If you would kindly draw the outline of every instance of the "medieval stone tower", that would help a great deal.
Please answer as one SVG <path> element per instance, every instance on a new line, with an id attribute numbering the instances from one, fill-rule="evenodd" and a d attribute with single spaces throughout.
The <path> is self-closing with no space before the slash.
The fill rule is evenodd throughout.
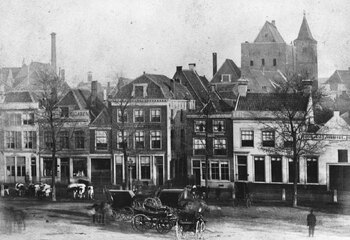
<path id="1" fill-rule="evenodd" d="M 274 20 L 270 22 L 266 21 L 253 43 L 247 42 L 247 41 L 241 44 L 241 69 L 242 75 L 249 77 L 252 76 L 252 71 L 260 71 L 264 72 L 268 71 L 272 72 L 277 71 L 284 73 L 289 73 L 293 72 L 305 75 L 309 78 L 315 80 L 315 86 L 317 87 L 318 72 L 317 63 L 317 41 L 313 38 L 304 13 L 303 19 L 298 36 L 290 45 L 286 43 L 277 29 L 276 23 Z"/>
<path id="2" fill-rule="evenodd" d="M 316 80 L 318 79 L 317 55 L 317 42 L 312 36 L 308 23 L 304 14 L 303 20 L 301 25 L 297 39 L 294 40 L 294 44 L 296 52 L 296 71 L 301 74 L 306 74 L 309 79 Z"/>

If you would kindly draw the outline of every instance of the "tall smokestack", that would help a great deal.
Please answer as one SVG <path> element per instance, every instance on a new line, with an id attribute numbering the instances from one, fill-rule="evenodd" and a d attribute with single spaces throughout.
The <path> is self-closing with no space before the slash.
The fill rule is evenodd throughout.
<path id="1" fill-rule="evenodd" d="M 88 73 L 88 80 L 87 78 L 88 82 L 92 82 L 92 73 L 90 70 Z"/>
<path id="2" fill-rule="evenodd" d="M 51 33 L 51 65 L 54 70 L 55 74 L 57 71 L 56 54 L 56 33 L 52 32 L 54 33 Z"/>
<path id="3" fill-rule="evenodd" d="M 213 76 L 216 74 L 217 70 L 217 53 L 214 52 L 213 55 Z"/>
<path id="4" fill-rule="evenodd" d="M 91 106 L 95 106 L 96 105 L 97 91 L 97 81 L 92 81 L 91 84 Z"/>

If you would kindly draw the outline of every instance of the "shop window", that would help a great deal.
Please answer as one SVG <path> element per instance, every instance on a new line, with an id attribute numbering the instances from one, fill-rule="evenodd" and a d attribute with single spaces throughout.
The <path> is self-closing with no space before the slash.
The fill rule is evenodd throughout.
<path id="1" fill-rule="evenodd" d="M 149 179 L 151 178 L 150 174 L 151 170 L 150 165 L 150 157 L 148 156 L 142 156 L 140 157 L 141 171 L 141 179 Z"/>
<path id="2" fill-rule="evenodd" d="M 76 177 L 86 177 L 87 175 L 87 159 L 83 158 L 73 158 L 73 176 Z"/>
<path id="3" fill-rule="evenodd" d="M 318 183 L 318 158 L 316 157 L 307 157 L 307 183 Z"/>
<path id="4" fill-rule="evenodd" d="M 255 181 L 258 182 L 265 182 L 265 157 L 263 156 L 255 156 L 254 159 L 255 177 Z"/>
<path id="5" fill-rule="evenodd" d="M 272 182 L 282 182 L 282 157 L 280 156 L 271 156 L 271 172 Z"/>
<path id="6" fill-rule="evenodd" d="M 52 176 L 53 166 L 53 162 L 51 158 L 44 158 L 43 161 L 43 176 L 46 177 Z M 57 166 L 56 164 L 55 175 L 56 177 L 57 175 Z"/>

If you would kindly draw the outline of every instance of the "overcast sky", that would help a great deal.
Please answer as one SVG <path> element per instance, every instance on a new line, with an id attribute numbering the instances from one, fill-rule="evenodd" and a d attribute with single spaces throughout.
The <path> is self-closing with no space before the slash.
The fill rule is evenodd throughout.
<path id="1" fill-rule="evenodd" d="M 57 57 L 58 67 L 65 68 L 67 81 L 74 86 L 78 80 L 86 80 L 87 71 L 92 71 L 94 80 L 107 81 L 107 76 L 112 72 L 123 72 L 125 77 L 136 78 L 144 72 L 162 74 L 172 78 L 177 65 L 187 67 L 189 63 L 196 63 L 199 74 L 207 76 L 210 80 L 212 76 L 212 52 L 218 52 L 218 66 L 227 58 L 233 59 L 240 67 L 241 43 L 245 41 L 253 41 L 266 21 L 275 20 L 278 30 L 288 44 L 297 37 L 304 10 L 314 38 L 318 41 L 318 57 L 319 77 L 328 77 L 337 69 L 348 69 L 350 65 L 350 1 L 346 0 L 265 0 L 217 0 L 213 1 L 195 0 L 172 1 L 168 0 L 123 0 L 119 1 L 97 0 L 16 1 L 12 0 L 0 0 L 0 66 L 21 66 L 23 57 L 27 63 L 31 61 L 50 62 L 50 32 L 57 32 Z"/>

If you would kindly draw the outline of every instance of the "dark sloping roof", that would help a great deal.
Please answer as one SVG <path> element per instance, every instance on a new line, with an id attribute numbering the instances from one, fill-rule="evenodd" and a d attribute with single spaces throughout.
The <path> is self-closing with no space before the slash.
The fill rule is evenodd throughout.
<path id="1" fill-rule="evenodd" d="M 305 16 L 304 15 L 303 19 L 299 32 L 298 36 L 296 40 L 308 40 L 313 42 L 317 42 L 316 41 L 312 36 L 308 23 Z"/>
<path id="2" fill-rule="evenodd" d="M 254 41 L 255 43 L 264 42 L 270 42 L 285 43 L 285 42 L 282 37 L 278 31 L 276 26 L 273 24 L 267 21 L 266 21 L 263 27 L 260 31 L 258 35 Z"/>
<path id="3" fill-rule="evenodd" d="M 235 82 L 239 79 L 241 75 L 241 71 L 240 70 L 234 62 L 234 61 L 230 59 L 226 59 L 217 72 L 216 72 L 211 81 L 211 83 L 217 83 L 221 82 L 221 75 L 224 74 L 230 74 L 231 76 L 231 82 Z"/>
<path id="4" fill-rule="evenodd" d="M 340 84 L 338 83 L 347 84 L 350 88 L 350 70 L 336 70 L 331 76 L 325 83 L 326 84 L 333 84 L 335 83 Z"/>
<path id="5" fill-rule="evenodd" d="M 15 91 L 17 92 L 12 92 L 6 93 L 4 103 L 24 103 L 35 102 L 36 99 L 33 97 L 29 91 Z"/>
<path id="6" fill-rule="evenodd" d="M 147 93 L 146 99 L 181 99 L 185 99 L 189 100 L 193 98 L 187 88 L 181 84 L 163 75 L 153 74 L 143 74 L 130 83 L 122 87 L 114 96 L 116 98 L 122 98 L 127 99 L 131 98 L 132 93 L 133 89 L 133 84 L 140 84 L 144 83 L 148 84 Z"/>
<path id="7" fill-rule="evenodd" d="M 109 113 L 107 109 L 105 107 L 92 122 L 90 125 L 90 126 L 99 127 L 107 127 L 111 126 L 111 121 Z"/>
<path id="8" fill-rule="evenodd" d="M 277 70 L 278 71 L 266 71 L 254 69 L 250 69 L 246 76 L 244 77 L 248 79 L 248 89 L 252 92 L 275 92 L 276 89 L 280 86 L 284 84 L 287 80 L 286 78 L 281 71 Z"/>
<path id="9" fill-rule="evenodd" d="M 196 93 L 200 99 L 202 103 L 203 103 L 207 102 L 208 98 L 207 81 L 206 81 L 199 76 L 195 71 L 191 70 L 182 70 L 183 73 L 185 77 L 193 88 Z"/>
<path id="10" fill-rule="evenodd" d="M 238 111 L 280 111 L 283 106 L 288 106 L 288 110 L 289 109 L 297 111 L 306 111 L 309 100 L 309 97 L 305 96 L 301 93 L 291 94 L 269 93 L 247 93 L 246 97 L 241 97 L 238 99 L 237 108 Z"/>

